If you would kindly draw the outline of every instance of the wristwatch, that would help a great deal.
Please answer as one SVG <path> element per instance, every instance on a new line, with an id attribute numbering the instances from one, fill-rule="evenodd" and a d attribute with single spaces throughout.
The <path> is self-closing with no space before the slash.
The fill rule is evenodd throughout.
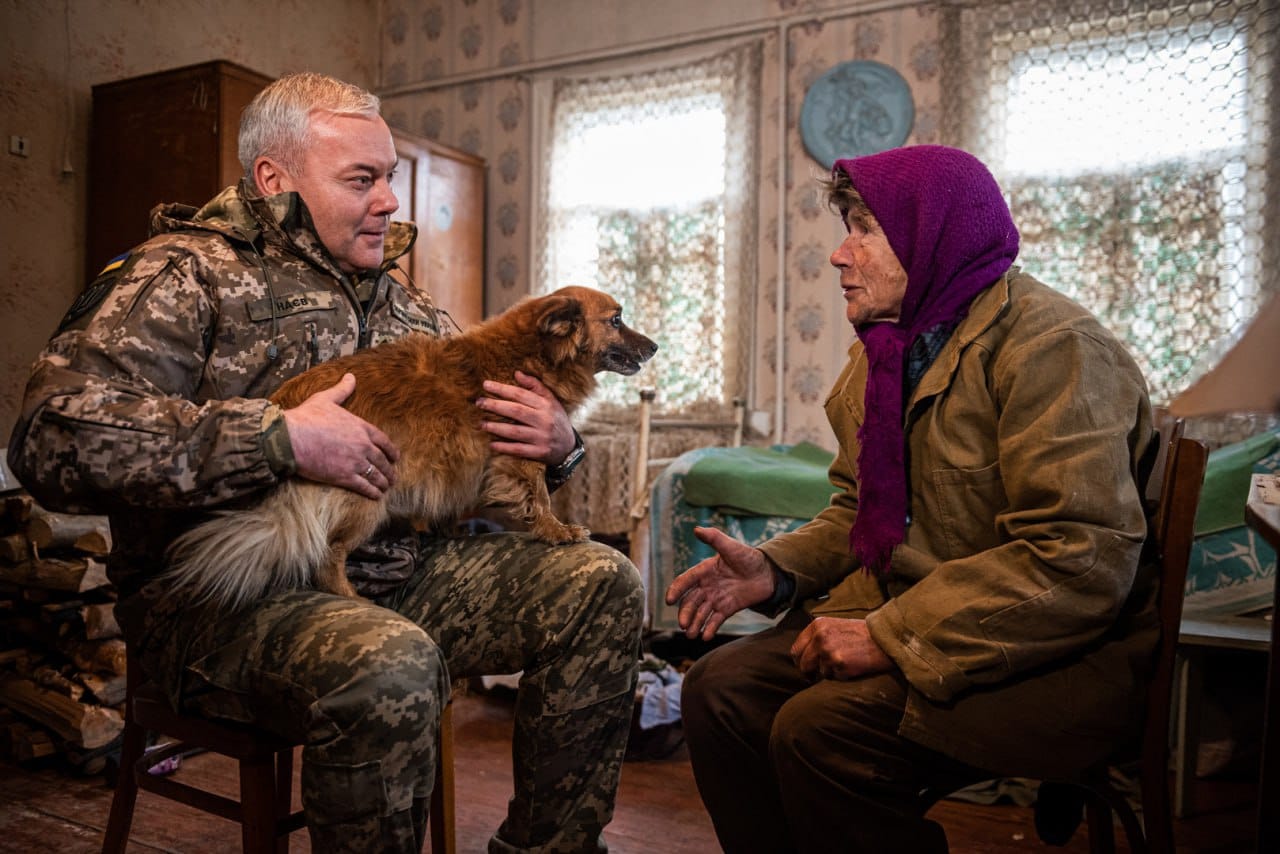
<path id="1" fill-rule="evenodd" d="M 549 491 L 553 491 L 567 482 L 574 470 L 585 456 L 585 447 L 580 435 L 574 428 L 575 445 L 558 466 L 547 466 L 545 473 L 545 480 Z"/>

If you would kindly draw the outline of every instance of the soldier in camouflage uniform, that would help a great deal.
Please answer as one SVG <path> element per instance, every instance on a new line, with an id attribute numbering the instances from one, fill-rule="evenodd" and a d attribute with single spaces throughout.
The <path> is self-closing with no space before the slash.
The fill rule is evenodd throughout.
<path id="1" fill-rule="evenodd" d="M 340 407 L 355 385 L 352 377 L 286 412 L 266 399 L 282 382 L 313 364 L 412 332 L 441 333 L 439 316 L 425 294 L 400 286 L 387 272 L 415 240 L 413 225 L 388 222 L 398 203 L 388 186 L 396 155 L 375 96 L 329 78 L 304 73 L 283 78 L 260 94 L 245 114 L 239 143 L 247 178 L 198 210 L 176 204 L 155 210 L 152 238 L 103 273 L 67 316 L 34 367 L 9 450 L 9 464 L 36 499 L 51 509 L 110 514 L 114 545 L 108 569 L 121 594 L 116 612 L 132 652 L 180 707 L 245 722 L 303 741 L 303 800 L 314 849 L 327 852 L 420 851 L 434 771 L 439 715 L 453 677 L 522 671 L 514 734 L 514 791 L 507 818 L 490 842 L 490 851 L 600 851 L 612 808 L 633 704 L 642 603 L 638 572 L 623 556 L 597 543 L 553 547 L 517 533 L 446 539 L 390 530 L 352 555 L 348 572 L 367 601 L 341 598 L 311 590 L 282 591 L 235 613 L 173 597 L 159 579 L 167 544 L 214 508 L 247 502 L 287 477 L 306 477 L 378 498 L 394 480 L 397 451 L 383 433 Z M 489 425 L 498 450 L 547 462 L 550 486 L 568 474 L 558 466 L 578 441 L 562 408 L 536 379 L 496 377 L 478 405 L 497 416 Z"/>

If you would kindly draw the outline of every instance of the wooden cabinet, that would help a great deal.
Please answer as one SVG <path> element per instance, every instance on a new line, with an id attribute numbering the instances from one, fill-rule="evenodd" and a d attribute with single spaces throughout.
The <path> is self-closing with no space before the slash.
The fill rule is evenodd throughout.
<path id="1" fill-rule="evenodd" d="M 238 129 L 241 111 L 272 79 L 229 62 L 215 61 L 94 86 L 92 92 L 87 213 L 86 282 L 96 275 L 107 261 L 148 238 L 150 210 L 162 201 L 201 205 L 243 175 L 237 156 Z"/>
<path id="2" fill-rule="evenodd" d="M 415 285 L 429 293 L 437 306 L 445 310 L 463 330 L 483 319 L 485 191 L 485 163 L 484 159 L 393 128 L 393 135 L 399 160 L 393 186 L 401 207 L 392 218 L 416 223 L 420 231 L 411 256 L 401 262 Z"/>
<path id="3" fill-rule="evenodd" d="M 86 284 L 112 259 L 148 237 L 150 211 L 156 205 L 170 201 L 200 206 L 243 175 L 237 152 L 239 121 L 242 110 L 273 78 L 224 61 L 215 61 L 93 86 L 87 209 Z M 464 329 L 483 318 L 485 160 L 393 128 L 399 163 L 393 185 L 401 206 L 394 218 L 416 222 L 420 233 L 411 256 L 400 262 L 415 285 L 424 289 Z"/>

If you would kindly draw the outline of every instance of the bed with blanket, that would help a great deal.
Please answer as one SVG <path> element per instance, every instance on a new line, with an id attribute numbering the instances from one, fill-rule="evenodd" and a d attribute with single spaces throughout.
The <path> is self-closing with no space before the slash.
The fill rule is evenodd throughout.
<path id="1" fill-rule="evenodd" d="M 1262 611 L 1273 603 L 1277 560 L 1275 551 L 1245 522 L 1244 507 L 1253 473 L 1280 474 L 1280 427 L 1259 433 L 1245 440 L 1218 448 L 1211 452 L 1195 526 L 1195 537 L 1188 575 L 1184 611 L 1186 617 L 1196 619 L 1245 616 Z"/>
<path id="2" fill-rule="evenodd" d="M 775 535 L 798 527 L 825 507 L 833 490 L 826 476 L 833 455 L 810 443 L 796 445 L 704 447 L 681 454 L 655 478 L 649 498 L 647 586 L 650 628 L 655 631 L 677 631 L 676 608 L 664 604 L 663 593 L 676 575 L 713 553 L 692 534 L 695 526 L 716 527 L 754 546 Z M 1213 451 L 1210 457 L 1187 582 L 1185 612 L 1190 619 L 1244 616 L 1265 609 L 1273 600 L 1277 561 L 1275 552 L 1244 522 L 1243 507 L 1251 473 L 1280 473 L 1280 428 Z M 770 625 L 772 620 L 748 610 L 728 620 L 723 631 L 742 635 Z"/>

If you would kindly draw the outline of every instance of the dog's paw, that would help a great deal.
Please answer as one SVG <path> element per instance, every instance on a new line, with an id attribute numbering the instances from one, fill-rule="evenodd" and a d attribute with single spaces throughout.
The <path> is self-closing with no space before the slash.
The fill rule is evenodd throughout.
<path id="1" fill-rule="evenodd" d="M 570 537 L 566 542 L 584 542 L 590 539 L 590 531 L 586 527 L 579 525 L 568 525 L 566 527 Z"/>
<path id="2" fill-rule="evenodd" d="M 536 538 L 553 545 L 560 545 L 583 542 L 590 538 L 590 532 L 586 527 L 579 525 L 567 525 L 559 523 L 550 524 L 537 526 L 531 531 Z"/>
<path id="3" fill-rule="evenodd" d="M 320 571 L 316 573 L 315 582 L 316 588 L 323 592 L 363 601 L 364 597 L 359 594 L 346 576 L 344 570 L 336 573 Z"/>

